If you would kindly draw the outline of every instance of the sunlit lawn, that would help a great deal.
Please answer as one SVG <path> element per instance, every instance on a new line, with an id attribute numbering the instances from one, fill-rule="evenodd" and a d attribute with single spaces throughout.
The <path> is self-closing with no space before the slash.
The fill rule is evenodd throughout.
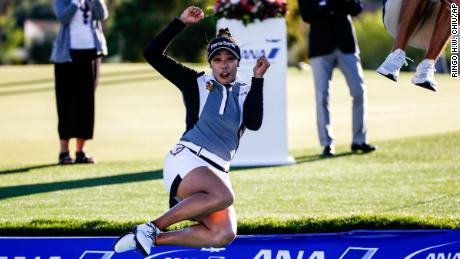
<path id="1" fill-rule="evenodd" d="M 338 145 L 338 158 L 320 159 L 317 154 L 321 151 L 316 134 L 314 99 L 311 73 L 290 68 L 288 75 L 288 125 L 290 153 L 295 157 L 298 163 L 292 166 L 232 170 L 231 177 L 236 195 L 236 207 L 241 224 L 254 224 L 263 229 L 289 220 L 309 222 L 314 219 L 329 220 L 348 219 L 358 216 L 375 224 L 387 219 L 409 218 L 413 221 L 433 222 L 450 227 L 460 227 L 460 168 L 458 161 L 460 150 L 460 88 L 457 80 L 444 75 L 437 76 L 440 86 L 438 94 L 410 85 L 411 74 L 403 73 L 399 83 L 394 83 L 368 70 L 365 74 L 369 97 L 369 140 L 379 146 L 379 151 L 366 155 L 354 155 L 349 152 L 351 133 L 351 101 L 343 77 L 337 71 L 334 76 L 331 100 L 332 117 Z M 103 65 L 101 83 L 97 91 L 97 114 L 95 138 L 87 148 L 100 161 L 96 166 L 55 166 L 58 153 L 57 119 L 53 87 L 52 66 L 0 67 L 0 186 L 0 228 L 9 224 L 26 224 L 32 220 L 110 221 L 118 224 L 149 219 L 167 209 L 167 195 L 161 180 L 162 158 L 167 151 L 178 139 L 184 129 L 184 113 L 179 92 L 144 64 L 109 65 Z"/>

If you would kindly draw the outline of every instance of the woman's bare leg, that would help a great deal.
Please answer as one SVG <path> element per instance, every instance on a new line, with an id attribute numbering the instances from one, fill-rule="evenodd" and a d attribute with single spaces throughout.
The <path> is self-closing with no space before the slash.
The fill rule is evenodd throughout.
<path id="1" fill-rule="evenodd" d="M 204 216 L 198 219 L 199 224 L 194 225 L 181 230 L 161 233 L 156 240 L 155 245 L 179 245 L 193 247 L 222 247 L 227 245 L 233 241 L 236 236 L 237 223 L 235 211 L 233 206 L 226 208 L 226 209 L 214 212 L 206 216 Z"/>
<path id="2" fill-rule="evenodd" d="M 405 49 L 412 34 L 423 17 L 427 12 L 430 5 L 430 0 L 403 0 L 400 12 L 400 16 L 397 35 L 392 48 L 391 52 L 377 70 L 378 73 L 394 81 L 398 81 L 400 70 L 404 65 L 407 65 Z"/>
<path id="3" fill-rule="evenodd" d="M 60 153 L 70 152 L 69 151 L 69 139 L 60 139 Z"/>
<path id="4" fill-rule="evenodd" d="M 199 167 L 194 169 L 186 175 L 179 185 L 177 195 L 182 200 L 172 208 L 155 220 L 134 227 L 134 233 L 123 235 L 118 239 L 114 246 L 115 252 L 123 252 L 139 248 L 145 256 L 150 254 L 152 245 L 178 245 L 198 247 L 213 246 L 215 247 L 224 246 L 231 242 L 236 236 L 236 218 L 234 210 L 232 206 L 234 198 L 233 191 L 217 174 L 207 167 Z M 160 230 L 183 220 L 197 220 L 199 224 L 177 231 L 169 232 L 161 232 Z"/>
<path id="5" fill-rule="evenodd" d="M 164 214 L 152 222 L 160 229 L 163 229 L 175 223 L 185 220 L 195 219 L 203 215 L 207 215 L 211 213 L 225 209 L 233 204 L 234 196 L 233 192 L 218 175 L 206 167 L 198 167 L 193 170 L 184 177 L 180 184 L 176 195 L 183 200 L 173 207 Z"/>
<path id="6" fill-rule="evenodd" d="M 428 50 L 426 54 L 425 59 L 437 60 L 447 43 L 451 35 L 450 32 L 450 4 L 446 1 L 442 1 L 440 10 L 438 14 L 435 26 L 435 29 L 431 38 Z M 460 0 L 451 0 L 458 5 L 460 4 Z"/>
<path id="7" fill-rule="evenodd" d="M 460 0 L 442 0 L 441 5 L 436 21 L 435 28 L 430 41 L 428 50 L 424 58 L 417 67 L 416 72 L 414 76 L 411 81 L 414 84 L 433 91 L 437 91 L 437 83 L 434 77 L 435 71 L 435 65 L 436 61 L 440 55 L 448 41 L 450 37 L 450 1 L 455 2 L 458 4 Z"/>
<path id="8" fill-rule="evenodd" d="M 403 0 L 400 13 L 400 18 L 399 22 L 398 31 L 392 50 L 401 49 L 405 49 L 410 38 L 415 29 L 422 18 L 422 14 L 426 13 L 428 9 L 430 0 Z"/>
<path id="9" fill-rule="evenodd" d="M 236 235 L 236 217 L 234 209 L 232 205 L 234 198 L 232 190 L 227 186 L 223 180 L 207 167 L 200 167 L 193 170 L 185 176 L 178 188 L 177 195 L 183 200 L 153 222 L 158 229 L 163 229 L 175 223 L 185 220 L 197 219 L 199 223 L 181 230 L 161 233 L 155 240 L 155 245 L 179 245 L 197 247 L 211 246 L 216 247 L 224 246 L 232 241 Z"/>
<path id="10" fill-rule="evenodd" d="M 81 138 L 77 138 L 76 141 L 76 152 L 82 152 L 84 151 L 84 147 L 86 142 L 86 139 Z"/>

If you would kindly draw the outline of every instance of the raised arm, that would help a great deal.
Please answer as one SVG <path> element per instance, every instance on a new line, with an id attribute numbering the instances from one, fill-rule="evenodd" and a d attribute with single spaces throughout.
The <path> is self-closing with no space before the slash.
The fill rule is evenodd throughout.
<path id="1" fill-rule="evenodd" d="M 261 127 L 263 118 L 263 77 L 268 68 L 270 64 L 265 56 L 261 56 L 256 62 L 256 64 L 253 69 L 254 76 L 253 76 L 251 85 L 251 89 L 248 94 L 244 103 L 243 114 L 243 123 L 245 127 L 251 130 L 257 130 Z"/>
<path id="2" fill-rule="evenodd" d="M 175 19 L 156 37 L 148 44 L 143 53 L 148 63 L 167 79 L 175 85 L 176 85 L 181 91 L 187 80 L 194 80 L 197 78 L 198 72 L 183 65 L 165 54 L 165 52 L 172 40 L 188 25 L 199 23 L 204 18 L 204 14 L 202 10 L 196 7 L 191 6 L 184 10 L 180 17 Z"/>

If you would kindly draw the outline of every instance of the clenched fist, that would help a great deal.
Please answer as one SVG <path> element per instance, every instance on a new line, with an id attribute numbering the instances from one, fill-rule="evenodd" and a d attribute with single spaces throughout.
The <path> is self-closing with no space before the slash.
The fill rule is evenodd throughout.
<path id="1" fill-rule="evenodd" d="M 269 61 L 268 60 L 265 56 L 262 56 L 258 58 L 255 65 L 253 69 L 254 77 L 255 78 L 263 78 L 263 76 L 267 70 L 270 65 Z"/>
<path id="2" fill-rule="evenodd" d="M 190 25 L 195 24 L 199 22 L 204 19 L 204 12 L 199 8 L 194 6 L 190 6 L 184 10 L 181 15 L 179 19 L 184 23 L 187 25 Z"/>

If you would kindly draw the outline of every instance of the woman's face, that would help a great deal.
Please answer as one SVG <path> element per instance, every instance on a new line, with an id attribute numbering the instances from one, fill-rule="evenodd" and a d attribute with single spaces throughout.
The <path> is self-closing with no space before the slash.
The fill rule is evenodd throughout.
<path id="1" fill-rule="evenodd" d="M 214 55 L 210 61 L 210 66 L 212 70 L 213 75 L 218 82 L 225 85 L 230 83 L 234 81 L 236 77 L 237 69 L 239 62 L 228 50 L 222 49 L 217 51 Z"/>

